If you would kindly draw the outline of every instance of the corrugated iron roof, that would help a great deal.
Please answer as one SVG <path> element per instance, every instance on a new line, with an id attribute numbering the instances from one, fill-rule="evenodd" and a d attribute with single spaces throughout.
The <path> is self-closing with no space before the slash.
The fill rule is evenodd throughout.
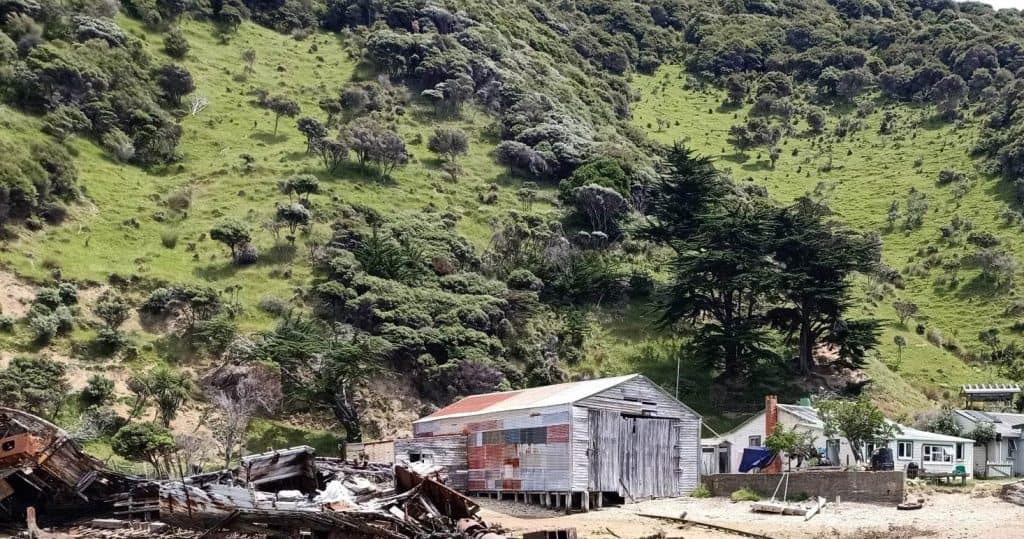
<path id="1" fill-rule="evenodd" d="M 483 394 L 467 397 L 414 422 L 416 423 L 447 418 L 471 416 L 479 414 L 563 405 L 572 403 L 614 387 L 639 375 L 629 375 L 566 383 L 512 391 Z"/>
<path id="2" fill-rule="evenodd" d="M 982 411 L 976 410 L 965 410 L 955 410 L 956 413 L 966 418 L 975 424 L 980 423 L 991 423 L 996 433 L 1006 437 L 1020 437 L 1022 432 L 1014 426 L 1024 422 L 1024 414 Z"/>
<path id="3" fill-rule="evenodd" d="M 932 442 L 974 443 L 974 441 L 968 438 L 953 436 L 925 431 L 908 427 L 891 422 L 899 428 L 901 433 L 896 435 L 897 439 L 911 439 L 917 441 Z"/>

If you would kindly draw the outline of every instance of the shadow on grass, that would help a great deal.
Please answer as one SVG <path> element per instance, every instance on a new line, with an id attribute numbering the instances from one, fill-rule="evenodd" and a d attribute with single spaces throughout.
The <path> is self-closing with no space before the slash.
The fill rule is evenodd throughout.
<path id="1" fill-rule="evenodd" d="M 285 142 L 289 139 L 285 134 L 278 134 L 276 135 L 272 133 L 262 132 L 249 134 L 249 138 L 267 144 L 276 144 Z"/>
<path id="2" fill-rule="evenodd" d="M 298 253 L 298 246 L 287 243 L 279 242 L 262 252 L 254 264 L 238 265 L 228 259 L 203 266 L 198 266 L 193 269 L 193 275 L 207 281 L 217 281 L 235 276 L 242 270 L 253 268 L 273 267 L 293 263 Z M 298 242 L 302 239 L 303 235 L 299 235 Z"/>
<path id="3" fill-rule="evenodd" d="M 725 154 L 720 156 L 719 159 L 737 164 L 742 164 L 747 162 L 750 158 L 749 154 L 741 151 L 738 151 L 731 154 Z"/>
<path id="4" fill-rule="evenodd" d="M 963 299 L 972 298 L 991 298 L 1007 292 L 1008 288 L 1000 287 L 994 282 L 979 274 L 974 277 L 962 285 L 956 292 L 956 296 Z"/>
<path id="5" fill-rule="evenodd" d="M 371 166 L 361 166 L 357 162 L 347 161 L 341 164 L 332 172 L 321 168 L 312 172 L 319 180 L 326 182 L 346 181 L 355 183 L 361 185 L 391 187 L 396 187 L 400 184 L 390 176 L 382 176 L 377 169 Z"/>

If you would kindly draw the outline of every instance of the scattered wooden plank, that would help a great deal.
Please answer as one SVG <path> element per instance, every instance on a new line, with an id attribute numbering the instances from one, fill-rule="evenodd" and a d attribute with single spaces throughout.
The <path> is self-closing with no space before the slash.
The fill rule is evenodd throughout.
<path id="1" fill-rule="evenodd" d="M 817 502 L 815 506 L 809 510 L 805 516 L 805 521 L 809 520 L 818 513 L 822 510 L 826 503 L 826 499 L 820 496 L 817 498 Z"/>
<path id="2" fill-rule="evenodd" d="M 638 516 L 648 518 L 658 519 L 697 526 L 718 531 L 720 531 L 754 539 L 773 539 L 772 537 L 754 532 L 750 532 L 730 527 L 695 520 L 684 517 L 673 517 L 661 515 L 648 514 L 638 513 Z"/>
<path id="3" fill-rule="evenodd" d="M 751 510 L 755 512 L 759 512 L 801 516 L 805 516 L 808 511 L 806 508 L 798 506 L 782 503 L 760 502 L 756 502 L 751 505 Z"/>

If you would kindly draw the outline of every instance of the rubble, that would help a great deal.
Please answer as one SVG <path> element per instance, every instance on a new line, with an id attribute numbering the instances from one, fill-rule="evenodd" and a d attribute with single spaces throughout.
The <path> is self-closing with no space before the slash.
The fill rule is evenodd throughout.
<path id="1" fill-rule="evenodd" d="M 238 468 L 194 475 L 178 480 L 153 481 L 111 472 L 101 462 L 85 454 L 80 447 L 56 426 L 23 412 L 0 408 L 0 515 L 25 514 L 28 538 L 53 539 L 68 537 L 109 538 L 160 537 L 175 539 L 199 537 L 256 537 L 279 538 L 303 536 L 328 539 L 345 538 L 438 539 L 450 538 L 495 539 L 505 538 L 476 516 L 480 508 L 470 499 L 446 486 L 442 468 L 423 463 L 392 467 L 316 457 L 312 448 L 301 446 L 245 457 Z M 64 531 L 52 532 L 38 528 L 35 521 L 36 506 L 48 521 L 80 522 Z"/>

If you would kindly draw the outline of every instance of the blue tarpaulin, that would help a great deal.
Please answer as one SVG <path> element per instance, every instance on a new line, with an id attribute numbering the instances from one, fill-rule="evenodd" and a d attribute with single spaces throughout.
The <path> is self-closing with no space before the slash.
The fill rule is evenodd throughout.
<path id="1" fill-rule="evenodd" d="M 766 447 L 750 447 L 744 448 L 739 468 L 739 473 L 746 473 L 751 470 L 756 469 L 761 469 L 766 467 L 775 459 L 775 453 Z"/>

